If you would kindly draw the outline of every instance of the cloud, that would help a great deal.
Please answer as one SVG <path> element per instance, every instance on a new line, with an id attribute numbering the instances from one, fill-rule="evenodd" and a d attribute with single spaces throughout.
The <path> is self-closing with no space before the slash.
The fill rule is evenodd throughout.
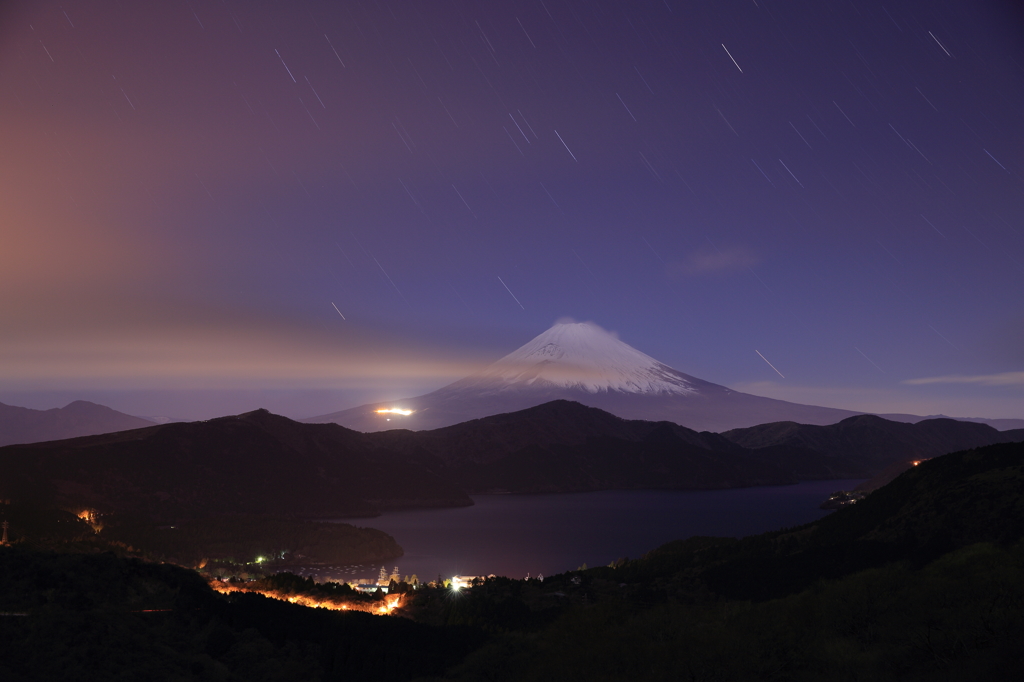
<path id="1" fill-rule="evenodd" d="M 943 384 L 970 384 L 986 386 L 1024 386 L 1024 372 L 1006 372 L 997 374 L 981 375 L 951 375 L 904 380 L 902 383 L 910 385 Z"/>
<path id="2" fill-rule="evenodd" d="M 1018 418 L 1022 416 L 1016 404 L 1009 404 L 1005 398 L 996 396 L 965 395 L 963 389 L 943 388 L 925 389 L 899 385 L 873 388 L 869 387 L 832 387 L 797 385 L 787 385 L 783 382 L 759 381 L 755 382 L 739 382 L 729 385 L 735 390 L 762 396 L 804 404 L 817 405 L 877 414 L 949 415 L 959 417 Z"/>
<path id="3" fill-rule="evenodd" d="M 740 270 L 751 266 L 758 262 L 756 255 L 748 249 L 740 247 L 725 250 L 713 249 L 701 249 L 693 252 L 683 260 L 673 262 L 669 264 L 667 270 L 670 277 L 690 276 L 690 277 L 729 272 Z"/>
<path id="4" fill-rule="evenodd" d="M 619 332 L 605 329 L 591 320 L 581 321 L 569 316 L 562 316 L 555 320 L 554 325 L 567 324 L 583 324 L 595 327 L 616 339 L 620 339 Z"/>
<path id="5" fill-rule="evenodd" d="M 161 306 L 168 319 L 160 320 L 154 316 L 128 320 L 74 320 L 72 324 L 38 325 L 0 337 L 0 373 L 8 387 L 191 388 L 232 388 L 251 386 L 266 388 L 307 387 L 352 387 L 400 381 L 443 384 L 479 370 L 486 362 L 482 350 L 441 344 L 413 331 L 386 330 L 351 322 L 326 325 L 310 320 L 220 310 L 192 311 L 191 315 Z"/>

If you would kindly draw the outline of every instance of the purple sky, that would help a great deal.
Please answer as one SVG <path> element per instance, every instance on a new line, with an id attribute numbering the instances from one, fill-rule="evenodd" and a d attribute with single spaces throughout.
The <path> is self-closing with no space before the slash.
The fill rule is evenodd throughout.
<path id="1" fill-rule="evenodd" d="M 0 17 L 0 402 L 47 408 L 85 397 L 134 414 L 203 418 L 264 406 L 295 418 L 425 392 L 504 355 L 566 316 L 598 323 L 639 349 L 686 373 L 760 395 L 851 409 L 1024 418 L 1024 37 L 1017 3 L 976 1 L 835 2 L 526 0 L 498 3 L 385 0 L 269 3 L 199 0 L 136 2 L 4 2 Z"/>

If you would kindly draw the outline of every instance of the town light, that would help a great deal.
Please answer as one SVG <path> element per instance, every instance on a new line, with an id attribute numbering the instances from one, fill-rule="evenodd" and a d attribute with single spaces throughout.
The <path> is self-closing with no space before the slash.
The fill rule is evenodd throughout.
<path id="1" fill-rule="evenodd" d="M 376 410 L 376 413 L 381 414 L 399 414 L 405 416 L 411 415 L 414 412 L 411 410 L 406 410 L 399 408 L 391 408 L 387 409 L 380 409 Z"/>
<path id="2" fill-rule="evenodd" d="M 328 598 L 321 600 L 308 595 L 291 595 L 258 587 L 259 583 L 235 584 L 224 582 L 215 578 L 208 583 L 215 591 L 225 594 L 240 592 L 253 592 L 274 599 L 288 602 L 311 608 L 318 608 L 332 610 L 356 611 L 382 615 L 390 614 L 396 609 L 402 607 L 402 595 L 389 596 L 384 603 L 344 602 L 339 598 Z"/>

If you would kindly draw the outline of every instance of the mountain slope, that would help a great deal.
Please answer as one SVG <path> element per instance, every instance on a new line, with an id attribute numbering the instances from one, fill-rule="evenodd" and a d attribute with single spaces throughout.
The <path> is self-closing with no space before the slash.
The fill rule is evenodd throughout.
<path id="1" fill-rule="evenodd" d="M 987 425 L 948 419 L 930 419 L 913 424 L 891 421 L 872 415 L 859 415 L 831 425 L 822 426 L 782 422 L 764 424 L 749 428 L 730 430 L 720 434 L 725 438 L 746 448 L 788 452 L 813 452 L 828 457 L 854 458 L 872 469 L 882 469 L 897 461 L 919 460 L 931 458 L 954 451 L 1016 440 L 1013 432 L 1000 432 Z"/>
<path id="2" fill-rule="evenodd" d="M 797 480 L 787 469 L 765 459 L 752 457 L 749 451 L 713 433 L 699 433 L 672 423 L 624 420 L 609 413 L 573 402 L 560 400 L 513 413 L 492 416 L 436 430 L 417 432 L 398 430 L 367 434 L 367 438 L 391 451 L 398 452 L 472 492 L 569 492 L 609 489 L 709 489 L 793 483 Z"/>
<path id="3" fill-rule="evenodd" d="M 919 565 L 958 548 L 977 542 L 1011 543 L 1024 537 L 1024 500 L 1019 493 L 1024 482 L 1024 443 L 1003 443 L 939 456 L 912 468 L 861 501 L 789 534 L 791 542 L 784 541 L 787 531 L 771 533 L 772 542 L 748 542 L 748 551 L 734 553 L 734 558 L 706 572 L 706 581 L 715 591 L 735 598 L 770 598 L 798 590 L 824 578 L 835 578 L 891 561 L 910 560 Z"/>
<path id="4" fill-rule="evenodd" d="M 602 410 L 566 400 L 557 400 L 520 411 L 495 415 L 429 431 L 392 430 L 367 435 L 371 441 L 401 452 L 409 452 L 415 449 L 428 452 L 450 465 L 473 462 L 491 462 L 530 446 L 579 446 L 600 437 L 632 442 L 641 442 L 660 430 L 665 430 L 681 443 L 709 450 L 732 454 L 742 453 L 746 449 L 715 433 L 705 432 L 700 433 L 673 423 L 623 419 Z"/>
<path id="5" fill-rule="evenodd" d="M 745 538 L 689 538 L 664 545 L 638 560 L 553 576 L 503 592 L 489 585 L 448 606 L 448 619 L 485 626 L 508 623 L 509 601 L 518 597 L 547 622 L 493 638 L 444 679 L 508 681 L 566 678 L 593 680 L 987 680 L 1016 678 L 1023 664 L 1021 603 L 1024 599 L 1024 501 L 1021 496 L 1024 448 L 1014 443 L 943 456 L 920 465 L 860 502 L 806 526 Z M 557 619 L 546 615 L 557 596 L 561 610 Z"/>
<path id="6" fill-rule="evenodd" d="M 644 394 L 672 394 L 691 395 L 697 393 L 699 384 L 706 383 L 683 374 L 622 342 L 615 336 L 590 323 L 559 323 L 515 351 L 497 361 L 479 374 L 455 383 L 451 387 L 460 389 L 476 387 L 486 390 L 507 390 L 531 386 L 582 390 L 591 393 L 613 391 Z"/>
<path id="7" fill-rule="evenodd" d="M 439 428 L 495 414 L 512 412 L 555 400 L 569 400 L 596 407 L 623 418 L 673 422 L 700 431 L 718 431 L 775 421 L 790 420 L 808 424 L 830 424 L 858 413 L 850 411 L 792 403 L 743 393 L 684 374 L 629 346 L 593 323 L 560 323 L 482 371 L 425 395 L 386 403 L 371 404 L 303 420 L 310 423 L 332 422 L 364 432 L 403 428 L 422 430 Z M 398 408 L 411 414 L 388 412 Z"/>
<path id="8" fill-rule="evenodd" d="M 750 439 L 738 443 L 737 433 L 696 432 L 673 423 L 623 419 L 598 409 L 560 400 L 513 413 L 496 415 L 430 431 L 395 430 L 366 434 L 368 441 L 408 459 L 471 492 L 562 492 L 619 488 L 672 489 L 708 489 L 844 478 L 867 478 L 898 462 L 934 457 L 954 450 L 1010 441 L 1010 437 L 984 425 L 947 420 L 932 420 L 911 426 L 863 414 L 826 427 L 780 423 L 744 430 Z M 777 431 L 792 436 L 787 439 L 771 435 Z"/>
<path id="9" fill-rule="evenodd" d="M 86 401 L 75 401 L 62 408 L 40 410 L 8 405 L 0 403 L 0 445 L 41 442 L 141 428 L 152 425 L 151 421 L 119 412 L 107 407 Z"/>
<path id="10" fill-rule="evenodd" d="M 332 424 L 302 424 L 263 410 L 202 422 L 156 425 L 143 429 L 68 440 L 0 448 L 0 499 L 76 509 L 87 507 L 157 519 L 202 518 L 225 513 L 283 515 L 318 518 L 371 514 L 382 508 L 471 505 L 467 492 L 565 492 L 616 489 L 715 489 L 793 483 L 808 479 L 866 478 L 901 460 L 936 456 L 953 449 L 1003 442 L 1007 436 L 984 425 L 941 420 L 909 425 L 861 415 L 827 428 L 785 423 L 744 430 L 745 439 L 707 432 L 699 433 L 670 422 L 627 420 L 579 403 L 555 401 L 510 414 L 496 415 L 432 431 L 396 430 L 363 434 Z"/>
<path id="11" fill-rule="evenodd" d="M 380 507 L 413 506 L 455 506 L 472 504 L 470 499 L 458 488 L 413 465 L 384 468 L 377 461 L 388 461 L 388 454 L 368 445 L 364 436 L 333 425 L 303 425 L 263 410 L 201 422 L 160 425 L 138 430 L 54 442 L 0 447 L 0 497 L 18 502 L 129 513 L 155 519 L 196 518 L 224 513 L 293 515 L 322 518 L 375 513 Z"/>

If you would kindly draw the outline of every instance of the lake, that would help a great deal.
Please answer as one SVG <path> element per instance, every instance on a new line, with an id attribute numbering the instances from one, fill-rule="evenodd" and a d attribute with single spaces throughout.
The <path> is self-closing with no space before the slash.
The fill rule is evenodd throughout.
<path id="1" fill-rule="evenodd" d="M 422 582 L 454 575 L 504 575 L 515 578 L 562 573 L 585 564 L 591 567 L 605 565 L 621 557 L 635 558 L 669 541 L 698 535 L 742 537 L 814 521 L 830 513 L 817 506 L 835 490 L 851 490 L 861 479 L 806 482 L 795 485 L 708 491 L 610 491 L 564 494 L 522 495 L 476 495 L 472 507 L 389 512 L 377 518 L 339 519 L 335 521 L 379 529 L 392 535 L 405 551 L 405 556 L 386 565 L 389 574 L 396 565 L 403 576 L 416 574 Z M 381 566 L 355 566 L 301 571 L 322 579 L 376 578 Z"/>

